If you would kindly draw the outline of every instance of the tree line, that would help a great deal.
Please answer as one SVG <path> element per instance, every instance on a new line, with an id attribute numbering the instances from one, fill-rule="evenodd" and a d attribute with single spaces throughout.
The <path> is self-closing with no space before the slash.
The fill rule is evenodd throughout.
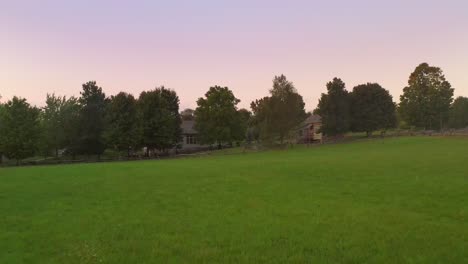
<path id="1" fill-rule="evenodd" d="M 392 97 L 387 90 L 376 83 L 369 83 L 356 86 L 351 92 L 347 92 L 344 81 L 337 78 L 327 84 L 327 93 L 322 95 L 314 112 L 322 117 L 323 126 L 322 131 L 325 135 L 338 136 L 350 131 L 355 132 L 366 132 L 369 136 L 373 131 L 380 130 L 384 131 L 388 129 L 397 127 L 409 129 L 440 130 L 450 128 L 468 128 L 468 97 L 459 97 L 453 100 L 454 89 L 446 79 L 441 69 L 422 62 L 410 75 L 407 86 L 403 90 L 399 104 L 394 103 Z"/>
<path id="2" fill-rule="evenodd" d="M 108 98 L 94 80 L 83 84 L 79 98 L 52 95 L 47 95 L 45 107 L 41 108 L 31 106 L 25 99 L 14 97 L 0 108 L 0 152 L 10 159 L 20 160 L 34 155 L 53 156 L 59 157 L 59 150 L 74 159 L 77 155 L 91 156 L 95 155 L 99 158 L 107 147 L 129 155 L 138 148 L 145 147 L 148 154 L 156 150 L 164 151 L 173 147 L 179 142 L 181 131 L 180 126 L 179 99 L 175 92 L 162 86 L 150 91 L 142 92 L 137 100 L 133 95 L 122 92 Z"/>
<path id="3" fill-rule="evenodd" d="M 295 87 L 284 75 L 275 76 L 269 95 L 251 103 L 251 111 L 238 108 L 239 100 L 228 87 L 212 86 L 205 95 L 197 100 L 197 108 L 179 111 L 179 99 L 175 91 L 162 86 L 142 93 L 136 98 L 130 94 L 122 92 L 108 98 L 94 80 L 83 84 L 79 98 L 47 94 L 45 106 L 40 108 L 31 105 L 23 98 L 14 97 L 4 104 L 0 104 L 0 154 L 18 161 L 35 155 L 54 156 L 66 155 L 74 159 L 78 156 L 101 156 L 107 148 L 127 156 L 144 149 L 147 156 L 179 148 L 181 142 L 181 120 L 194 120 L 200 144 L 221 146 L 243 141 L 282 144 L 297 135 L 297 127 L 312 113 L 306 113 L 304 100 Z M 440 68 L 422 63 L 411 74 L 400 98 L 400 103 L 396 104 L 389 92 L 377 83 L 360 84 L 347 92 L 345 82 L 336 77 L 326 85 L 327 92 L 322 94 L 314 114 L 320 115 L 323 123 L 321 131 L 325 136 L 339 137 L 348 132 L 364 132 L 369 135 L 376 130 L 385 130 L 397 127 L 428 129 L 461 128 L 468 126 L 468 98 L 462 97 L 453 100 L 453 89 Z"/>

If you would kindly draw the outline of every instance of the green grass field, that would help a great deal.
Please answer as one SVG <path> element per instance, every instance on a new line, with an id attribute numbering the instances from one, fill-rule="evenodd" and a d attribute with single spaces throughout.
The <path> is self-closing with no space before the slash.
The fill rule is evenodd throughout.
<path id="1" fill-rule="evenodd" d="M 310 148 L 297 147 L 293 150 L 243 154 L 220 155 L 172 160 L 13 168 L 0 168 L 0 263 L 186 263 L 190 262 L 295 263 L 468 263 L 468 138 L 415 137 L 367 141 Z"/>

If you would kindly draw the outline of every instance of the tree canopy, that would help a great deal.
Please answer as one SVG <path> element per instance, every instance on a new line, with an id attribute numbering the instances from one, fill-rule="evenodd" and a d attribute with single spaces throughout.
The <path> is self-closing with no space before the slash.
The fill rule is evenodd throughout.
<path id="1" fill-rule="evenodd" d="M 351 96 L 351 108 L 352 130 L 356 132 L 365 132 L 369 135 L 374 131 L 380 129 L 387 129 L 396 126 L 396 118 L 395 111 L 396 107 L 389 92 L 376 83 L 368 83 L 354 87 Z"/>
<path id="2" fill-rule="evenodd" d="M 41 117 L 42 125 L 42 129 L 43 143 L 46 152 L 53 150 L 56 157 L 58 157 L 58 151 L 65 146 L 66 137 L 65 133 L 64 122 L 64 107 L 66 103 L 66 97 L 61 97 L 54 94 L 47 94 L 46 101 L 46 105 L 43 109 Z"/>
<path id="3" fill-rule="evenodd" d="M 101 87 L 97 86 L 95 81 L 86 82 L 82 87 L 83 89 L 80 94 L 79 102 L 81 106 L 80 121 L 81 151 L 83 154 L 92 155 L 100 155 L 104 152 L 105 144 L 103 134 L 105 126 L 106 97 Z"/>
<path id="4" fill-rule="evenodd" d="M 278 139 L 281 144 L 299 125 L 299 124 L 306 119 L 305 104 L 302 97 L 295 88 L 292 82 L 288 81 L 284 75 L 276 76 L 273 81 L 273 87 L 270 91 L 270 96 L 255 101 L 250 104 L 254 115 L 254 123 L 258 128 L 263 139 L 274 140 Z"/>
<path id="5" fill-rule="evenodd" d="M 179 111 L 179 99 L 175 91 L 168 89 L 162 86 L 150 91 L 146 91 L 141 93 L 137 104 L 142 132 L 142 143 L 148 150 L 147 155 L 151 149 L 151 151 L 156 150 L 164 151 L 177 145 L 181 138 L 181 119 Z"/>
<path id="6" fill-rule="evenodd" d="M 466 97 L 462 97 L 460 96 L 455 99 L 450 110 L 450 117 L 449 121 L 450 127 L 455 128 L 468 128 L 468 98 Z"/>
<path id="7" fill-rule="evenodd" d="M 199 132 L 198 139 L 202 144 L 217 144 L 220 146 L 226 143 L 231 143 L 243 139 L 245 135 L 240 119 L 241 117 L 237 109 L 237 104 L 241 101 L 235 97 L 233 93 L 228 87 L 214 86 L 209 89 L 204 98 L 199 98 L 197 101 L 197 107 L 195 111 L 195 129 Z"/>
<path id="8" fill-rule="evenodd" d="M 4 113 L 5 115 L 5 110 L 4 106 L 0 101 L 0 133 L 1 133 L 2 129 L 3 121 L 4 116 L 3 118 Z M 0 134 L 0 162 L 1 164 L 3 161 L 3 156 L 2 139 L 2 135 Z M 1 100 L 1 95 L 0 98 Z"/>
<path id="9" fill-rule="evenodd" d="M 246 133 L 248 128 L 250 125 L 252 117 L 252 113 L 248 110 L 244 108 L 238 110 L 240 124 L 241 126 L 241 133 L 243 134 L 243 138 L 244 138 L 248 135 Z"/>
<path id="10" fill-rule="evenodd" d="M 40 111 L 38 108 L 30 106 L 25 99 L 14 97 L 4 105 L 0 111 L 0 145 L 3 153 L 10 159 L 16 159 L 18 164 L 23 159 L 32 156 L 37 149 L 40 132 L 39 121 L 39 115 Z"/>
<path id="11" fill-rule="evenodd" d="M 106 128 L 105 135 L 107 144 L 113 148 L 121 152 L 125 151 L 128 157 L 131 153 L 131 150 L 136 148 L 140 142 L 139 123 L 137 113 L 137 102 L 133 95 L 121 92 L 116 95 L 112 96 L 106 110 Z"/>
<path id="12" fill-rule="evenodd" d="M 81 147 L 80 125 L 81 115 L 81 106 L 78 99 L 74 97 L 70 97 L 63 104 L 61 109 L 64 134 L 64 146 L 66 153 L 72 155 L 73 158 L 80 153 Z"/>
<path id="13" fill-rule="evenodd" d="M 400 97 L 400 102 L 399 107 L 400 115 L 408 125 L 426 129 L 439 129 L 444 127 L 447 123 L 449 115 L 450 106 L 453 100 L 453 94 L 454 90 L 446 79 L 441 69 L 437 67 L 430 66 L 426 63 L 421 63 L 410 76 L 408 82 L 408 86 L 403 89 L 403 93 Z"/>
<path id="14" fill-rule="evenodd" d="M 228 87 L 214 86 L 209 88 L 205 95 L 197 100 L 197 106 L 195 110 L 189 108 L 179 111 L 179 99 L 176 92 L 163 86 L 141 93 L 137 100 L 133 95 L 122 92 L 108 98 L 94 80 L 83 84 L 79 98 L 48 94 L 44 107 L 39 109 L 28 104 L 25 99 L 14 97 L 6 103 L 0 104 L 0 157 L 4 155 L 12 159 L 20 160 L 33 155 L 48 155 L 54 153 L 57 159 L 63 154 L 67 159 L 70 154 L 74 160 L 77 155 L 99 156 L 107 149 L 130 155 L 146 148 L 146 154 L 168 153 L 171 148 L 181 147 L 182 121 L 194 121 L 194 129 L 198 132 L 197 141 L 201 144 L 222 146 L 246 139 L 249 144 L 254 141 L 274 144 L 297 139 L 301 125 L 307 116 L 303 99 L 292 82 L 282 75 L 274 77 L 272 87 L 267 96 L 251 102 L 251 112 L 245 109 L 238 109 L 239 100 Z M 453 102 L 454 91 L 440 68 L 422 62 L 411 74 L 401 96 L 398 108 L 389 92 L 377 83 L 358 84 L 350 93 L 341 79 L 335 78 L 326 84 L 327 92 L 322 94 L 314 113 L 321 116 L 321 132 L 326 136 L 334 137 L 341 136 L 350 131 L 365 132 L 370 135 L 372 131 L 389 129 L 395 126 L 397 115 L 400 126 L 426 129 L 461 128 L 468 127 L 468 97 L 459 97 Z"/>
<path id="15" fill-rule="evenodd" d="M 348 92 L 345 88 L 345 84 L 340 78 L 334 78 L 331 82 L 327 83 L 327 94 L 322 93 L 322 94 L 317 107 L 314 113 L 320 115 L 323 123 L 321 129 L 322 133 L 329 136 L 338 136 L 342 135 L 350 130 L 351 123 L 350 100 L 350 96 Z"/>

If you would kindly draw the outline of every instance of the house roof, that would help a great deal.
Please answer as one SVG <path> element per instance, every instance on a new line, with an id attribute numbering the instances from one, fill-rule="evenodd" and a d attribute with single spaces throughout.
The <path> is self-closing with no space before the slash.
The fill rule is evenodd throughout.
<path id="1" fill-rule="evenodd" d="M 321 116 L 313 114 L 309 116 L 304 122 L 304 124 L 319 123 L 321 123 Z"/>
<path id="2" fill-rule="evenodd" d="M 197 132 L 194 128 L 195 122 L 194 120 L 183 120 L 181 126 L 182 130 L 182 134 L 197 134 Z"/>
<path id="3" fill-rule="evenodd" d="M 313 114 L 309 116 L 300 124 L 302 125 L 299 125 L 298 129 L 303 129 L 307 127 L 312 124 L 321 123 L 321 117 L 318 115 Z"/>

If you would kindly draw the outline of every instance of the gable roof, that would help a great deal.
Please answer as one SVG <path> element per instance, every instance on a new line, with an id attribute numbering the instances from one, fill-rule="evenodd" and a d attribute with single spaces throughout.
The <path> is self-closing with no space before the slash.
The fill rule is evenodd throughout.
<path id="1" fill-rule="evenodd" d="M 321 123 L 321 116 L 313 114 L 309 116 L 304 122 L 304 124 L 319 123 Z"/>
<path id="2" fill-rule="evenodd" d="M 197 134 L 197 132 L 194 128 L 195 122 L 194 120 L 183 120 L 181 124 L 182 132 L 182 134 Z"/>
<path id="3" fill-rule="evenodd" d="M 312 124 L 321 123 L 321 116 L 313 114 L 309 116 L 298 126 L 299 131 L 300 130 L 304 129 L 308 127 Z"/>

